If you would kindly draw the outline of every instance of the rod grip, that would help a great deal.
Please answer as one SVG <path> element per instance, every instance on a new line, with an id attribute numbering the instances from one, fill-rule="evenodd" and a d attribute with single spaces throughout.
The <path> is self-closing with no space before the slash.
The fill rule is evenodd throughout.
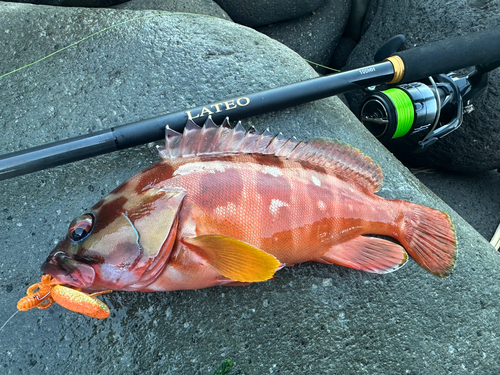
<path id="1" fill-rule="evenodd" d="M 478 65 L 491 63 L 500 60 L 500 27 L 490 29 L 426 44 L 422 46 L 398 52 L 392 56 L 398 55 L 403 61 L 404 65 L 404 74 L 402 79 L 397 83 L 406 83 L 416 81 L 433 75 L 455 71 L 460 69 Z"/>

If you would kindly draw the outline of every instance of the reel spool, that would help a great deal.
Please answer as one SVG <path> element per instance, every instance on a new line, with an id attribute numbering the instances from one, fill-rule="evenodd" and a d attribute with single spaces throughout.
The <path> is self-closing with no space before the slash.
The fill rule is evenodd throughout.
<path id="1" fill-rule="evenodd" d="M 427 129 L 433 124 L 439 112 L 438 101 L 433 91 L 426 85 L 420 82 L 416 82 L 402 85 L 382 91 L 375 92 L 366 98 L 361 109 L 361 120 L 371 133 L 373 134 L 383 143 L 393 139 L 416 133 Z"/>
<path id="2" fill-rule="evenodd" d="M 414 139 L 418 146 L 415 150 L 417 152 L 421 151 L 457 128 L 462 123 L 463 111 L 462 96 L 471 89 L 467 77 L 458 78 L 451 75 L 442 74 L 433 78 L 429 77 L 430 84 L 415 82 L 400 85 L 384 90 L 372 90 L 364 99 L 361 109 L 360 119 L 367 129 L 385 145 L 392 144 L 393 140 L 404 137 Z"/>

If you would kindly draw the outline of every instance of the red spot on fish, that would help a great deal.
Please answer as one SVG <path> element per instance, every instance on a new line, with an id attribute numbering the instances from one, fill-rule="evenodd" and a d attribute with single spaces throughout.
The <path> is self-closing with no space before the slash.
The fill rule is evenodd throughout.
<path id="1" fill-rule="evenodd" d="M 284 168 L 284 160 L 274 155 L 260 154 L 252 154 L 252 156 L 255 162 L 261 165 L 265 166 L 269 166 L 281 168 Z"/>
<path id="2" fill-rule="evenodd" d="M 106 263 L 114 265 L 118 267 L 127 269 L 132 268 L 138 263 L 141 258 L 142 250 L 137 243 L 127 242 L 122 242 L 117 244 L 115 248 L 110 252 L 104 256 Z"/>
<path id="3" fill-rule="evenodd" d="M 321 242 L 327 244 L 331 243 L 333 234 L 335 233 L 336 229 L 333 223 L 333 218 L 323 218 L 313 223 L 309 227 L 309 235 L 308 242 L 313 243 Z"/>
<path id="4" fill-rule="evenodd" d="M 204 162 L 209 161 L 228 162 L 235 162 L 240 159 L 235 160 L 237 159 L 236 158 L 241 155 L 205 155 L 201 156 L 199 160 Z"/>
<path id="5" fill-rule="evenodd" d="M 107 259 L 106 257 L 100 254 L 95 252 L 91 252 L 87 249 L 81 246 L 78 250 L 77 254 L 74 257 L 75 260 L 85 263 L 89 264 L 96 263 L 103 264 Z"/>
<path id="6" fill-rule="evenodd" d="M 286 203 L 290 202 L 292 189 L 289 179 L 281 176 L 274 176 L 274 175 L 262 172 L 258 172 L 256 178 L 256 188 L 257 192 L 264 200 L 270 204 L 272 199 L 278 199 Z"/>
<path id="7" fill-rule="evenodd" d="M 137 177 L 135 189 L 135 192 L 139 194 L 163 181 L 164 181 L 172 177 L 174 171 L 174 167 L 166 161 L 162 161 L 157 163 L 140 173 Z"/>
<path id="8" fill-rule="evenodd" d="M 201 205 L 204 208 L 211 211 L 222 204 L 225 205 L 232 203 L 238 205 L 242 197 L 243 181 L 241 174 L 238 170 L 230 168 L 232 169 L 227 169 L 223 172 L 217 172 L 214 174 L 209 173 L 202 176 L 200 182 L 200 195 L 197 200 Z M 220 189 L 222 185 L 224 188 Z M 216 195 L 213 194 L 217 191 Z"/>
<path id="9" fill-rule="evenodd" d="M 104 230 L 110 224 L 119 216 L 124 212 L 123 208 L 125 204 L 128 200 L 125 196 L 121 196 L 113 200 L 102 205 L 102 206 L 99 210 L 98 215 L 96 215 L 96 221 L 94 229 L 92 234 L 97 234 L 100 230 Z"/>
<path id="10" fill-rule="evenodd" d="M 263 239 L 262 244 L 263 249 L 273 252 L 288 252 L 292 250 L 294 246 L 294 241 L 293 230 L 283 230 L 283 231 L 275 233 L 270 237 Z M 280 259 L 280 261 L 284 261 L 284 259 Z M 277 249 L 274 251 L 272 250 Z"/>
<path id="11" fill-rule="evenodd" d="M 135 224 L 136 221 L 153 213 L 155 209 L 162 209 L 162 206 L 155 204 L 158 200 L 163 199 L 167 199 L 163 197 L 165 197 L 166 191 L 158 191 L 157 193 L 148 195 L 145 192 L 141 197 L 142 198 L 141 202 L 140 207 L 136 207 L 128 213 L 130 220 Z"/>
<path id="12" fill-rule="evenodd" d="M 105 201 L 103 198 L 102 200 L 95 204 L 91 209 L 92 211 L 96 211 L 100 209 L 104 203 Z"/>
<path id="13" fill-rule="evenodd" d="M 303 169 L 308 170 L 312 170 L 322 174 L 328 175 L 328 170 L 324 167 L 320 165 L 314 164 L 312 164 L 306 161 L 299 161 L 299 163 L 302 167 Z"/>

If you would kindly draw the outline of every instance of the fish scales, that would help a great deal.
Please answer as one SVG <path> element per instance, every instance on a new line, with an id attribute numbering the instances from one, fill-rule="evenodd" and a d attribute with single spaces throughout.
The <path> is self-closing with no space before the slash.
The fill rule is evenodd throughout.
<path id="1" fill-rule="evenodd" d="M 373 205 L 364 194 L 356 194 L 355 190 L 346 183 L 328 174 L 316 172 L 305 168 L 300 162 L 286 161 L 279 167 L 263 166 L 251 155 L 237 155 L 229 162 L 190 161 L 177 167 L 173 175 L 180 178 L 160 183 L 166 186 L 179 187 L 194 193 L 184 201 L 197 208 L 196 221 L 197 230 L 195 234 L 214 233 L 241 239 L 275 256 L 284 263 L 295 263 L 308 261 L 318 258 L 326 252 L 331 244 L 349 238 L 348 233 L 337 232 L 336 228 L 357 226 L 361 230 L 373 221 L 389 221 L 392 211 Z M 351 236 L 360 235 L 351 231 Z M 181 223 L 189 220 L 181 218 Z M 309 248 L 307 252 L 303 251 L 304 247 Z"/>
<path id="2" fill-rule="evenodd" d="M 233 285 L 267 280 L 281 267 L 308 261 L 336 264 L 376 273 L 393 272 L 407 261 L 407 253 L 425 269 L 436 276 L 447 276 L 453 267 L 456 255 L 456 239 L 452 223 L 445 213 L 405 201 L 384 199 L 375 195 L 382 183 L 382 173 L 377 164 L 354 148 L 334 141 L 314 140 L 307 143 L 272 135 L 268 132 L 245 131 L 240 124 L 230 130 L 227 120 L 219 127 L 209 119 L 202 128 L 190 121 L 182 135 L 167 128 L 166 145 L 158 149 L 163 160 L 128 180 L 71 224 L 67 236 L 55 248 L 42 266 L 42 271 L 67 284 L 90 291 L 110 290 L 165 291 L 202 288 L 217 285 Z M 373 235 L 394 237 L 397 243 Z"/>

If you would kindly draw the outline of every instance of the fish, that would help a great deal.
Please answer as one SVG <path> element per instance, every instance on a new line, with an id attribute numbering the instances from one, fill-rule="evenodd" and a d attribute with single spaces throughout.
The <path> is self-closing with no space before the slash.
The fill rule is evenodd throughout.
<path id="1" fill-rule="evenodd" d="M 227 118 L 219 127 L 210 118 L 201 126 L 189 120 L 182 134 L 166 128 L 165 146 L 157 147 L 162 160 L 130 178 L 82 215 L 72 220 L 66 235 L 51 252 L 41 267 L 42 272 L 63 283 L 87 292 L 110 290 L 158 292 L 205 288 L 220 285 L 245 285 L 274 278 L 275 272 L 283 267 L 311 261 L 342 266 L 373 273 L 386 273 L 396 271 L 408 261 L 408 255 L 430 274 L 443 278 L 451 273 L 456 260 L 457 242 L 453 223 L 445 212 L 402 200 L 388 199 L 376 195 L 383 183 L 383 172 L 377 163 L 357 149 L 334 140 L 315 139 L 305 142 L 264 131 L 260 133 L 253 128 L 245 130 L 240 122 L 232 129 Z"/>

